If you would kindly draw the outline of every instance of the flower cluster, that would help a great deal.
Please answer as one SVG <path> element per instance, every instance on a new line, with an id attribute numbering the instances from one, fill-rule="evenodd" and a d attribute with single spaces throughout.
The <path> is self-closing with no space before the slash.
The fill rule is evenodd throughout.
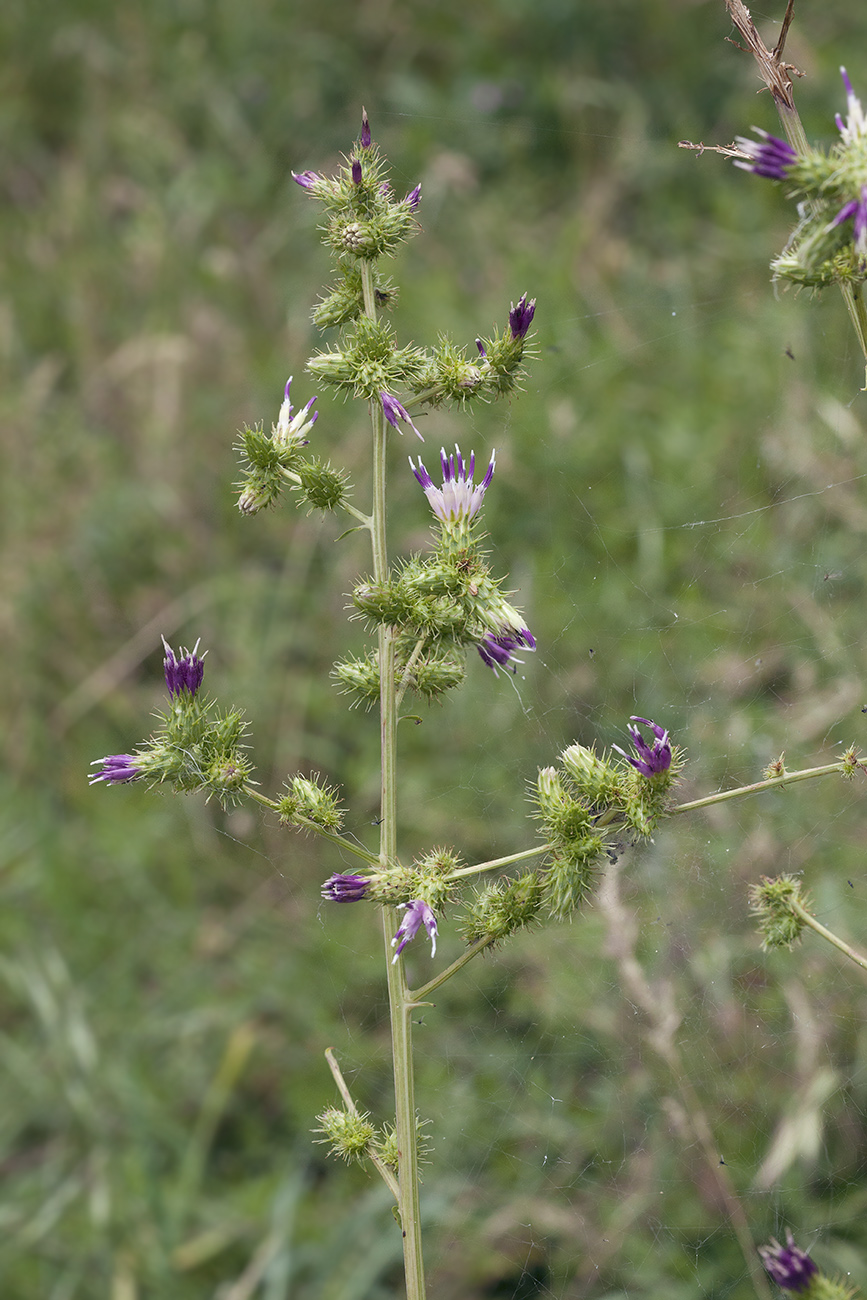
<path id="1" fill-rule="evenodd" d="M 835 121 L 840 139 L 828 152 L 813 147 L 800 152 L 790 143 L 759 128 L 753 128 L 758 140 L 737 137 L 740 153 L 734 165 L 763 177 L 789 184 L 793 196 L 804 196 L 810 201 L 799 210 L 800 221 L 784 252 L 772 264 L 776 277 L 817 288 L 835 282 L 860 282 L 867 278 L 867 116 L 844 67 L 840 69 L 847 98 L 847 115 L 836 114 Z"/>
<path id="2" fill-rule="evenodd" d="M 238 507 L 242 514 L 252 515 L 264 508 L 274 505 L 287 485 L 300 495 L 301 500 L 317 509 L 332 510 L 344 502 L 347 489 L 345 475 L 317 457 L 309 457 L 302 452 L 309 442 L 307 437 L 319 415 L 311 410 L 317 398 L 312 398 L 294 415 L 290 396 L 291 376 L 285 386 L 283 399 L 276 422 L 268 436 L 260 425 L 242 429 L 237 447 L 242 459 L 244 477 L 239 486 Z"/>
<path id="3" fill-rule="evenodd" d="M 204 790 L 226 803 L 234 801 L 248 781 L 252 769 L 243 751 L 244 719 L 238 710 L 221 711 L 214 702 L 203 701 L 200 692 L 204 674 L 204 656 L 198 656 L 198 640 L 192 651 L 183 649 L 177 654 L 163 637 L 164 656 L 163 668 L 171 709 L 162 716 L 163 726 L 149 741 L 139 746 L 133 754 L 114 754 L 95 761 L 98 771 L 90 775 L 90 783 L 121 784 L 144 778 L 154 782 L 170 782 L 179 793 Z"/>

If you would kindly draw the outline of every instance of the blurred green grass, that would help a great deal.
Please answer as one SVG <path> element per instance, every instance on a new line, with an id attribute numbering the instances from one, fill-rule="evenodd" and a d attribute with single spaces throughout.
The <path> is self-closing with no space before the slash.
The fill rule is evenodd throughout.
<path id="1" fill-rule="evenodd" d="M 689 749 L 688 793 L 753 779 L 784 748 L 791 766 L 826 760 L 863 733 L 864 472 L 862 373 L 839 301 L 773 295 L 765 267 L 787 232 L 784 198 L 771 186 L 675 148 L 679 138 L 726 142 L 753 122 L 775 129 L 747 59 L 728 46 L 722 3 L 543 3 L 296 5 L 81 0 L 44 10 L 13 0 L 2 9 L 0 333 L 5 796 L 0 814 L 2 1104 L 0 1108 L 0 1281 L 4 1297 L 317 1297 L 366 1300 L 400 1293 L 399 1243 L 385 1195 L 362 1171 L 331 1166 L 308 1132 L 332 1089 L 321 1051 L 334 1044 L 360 1103 L 386 1119 L 391 1104 L 378 927 L 354 909 L 320 909 L 318 884 L 340 862 L 252 813 L 84 783 L 89 762 L 145 736 L 162 694 L 158 635 L 209 646 L 209 686 L 248 709 L 263 789 L 310 765 L 346 787 L 352 833 L 370 839 L 376 810 L 375 725 L 335 697 L 328 665 L 359 633 L 345 624 L 344 594 L 368 559 L 357 538 L 335 545 L 336 526 L 286 511 L 248 522 L 233 507 L 233 433 L 245 420 L 272 419 L 283 383 L 316 345 L 308 312 L 328 274 L 311 209 L 288 170 L 329 167 L 355 135 L 363 102 L 401 186 L 423 181 L 422 233 L 394 268 L 404 287 L 394 321 L 406 339 L 473 338 L 525 290 L 537 297 L 538 355 L 523 393 L 506 406 L 429 418 L 428 456 L 443 442 L 498 450 L 498 477 L 485 509 L 497 561 L 512 577 L 540 645 L 517 691 L 473 664 L 466 689 L 404 738 L 404 853 L 447 839 L 476 860 L 531 842 L 524 786 L 565 742 L 617 741 L 631 712 L 663 719 Z M 442 1297 L 748 1296 L 744 1268 L 666 1075 L 619 985 L 602 914 L 592 908 L 571 926 L 522 938 L 441 993 L 418 1032 L 420 1109 L 434 1119 L 435 1155 L 425 1181 L 432 1294 Z M 809 939 L 794 957 L 761 955 L 747 915 L 746 886 L 761 873 L 803 869 L 821 917 L 855 941 L 865 932 L 862 791 L 835 784 L 723 809 L 667 831 L 627 865 L 624 893 L 642 922 L 639 952 L 651 977 L 669 981 L 684 1020 L 678 1041 L 758 1240 L 792 1223 L 826 1264 L 867 1282 L 864 992 L 859 974 Z M 867 34 L 860 5 L 799 14 L 789 54 L 808 74 L 797 90 L 809 133 L 828 138 L 841 100 L 837 75 Z M 323 395 L 317 437 L 364 484 L 364 418 Z M 425 541 L 424 511 L 411 480 L 395 500 L 392 535 L 409 547 Z M 753 1183 L 784 1118 L 795 1135 L 792 1157 L 769 1188 Z M 445 924 L 445 957 L 460 948 Z"/>

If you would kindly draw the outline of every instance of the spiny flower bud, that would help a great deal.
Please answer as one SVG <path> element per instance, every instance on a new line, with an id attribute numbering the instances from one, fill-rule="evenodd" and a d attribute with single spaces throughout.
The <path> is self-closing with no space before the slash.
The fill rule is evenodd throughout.
<path id="1" fill-rule="evenodd" d="M 302 827 L 309 822 L 327 830 L 335 831 L 341 828 L 344 813 L 339 806 L 336 791 L 322 783 L 318 774 L 312 774 L 309 778 L 296 775 L 287 782 L 288 794 L 279 802 L 278 812 L 285 823 Z"/>
<path id="2" fill-rule="evenodd" d="M 794 903 L 807 908 L 810 901 L 801 895 L 801 883 L 791 874 L 784 874 L 776 878 L 762 877 L 761 882 L 750 889 L 749 900 L 752 913 L 758 919 L 763 949 L 768 950 L 782 947 L 790 949 L 800 939 L 806 923 L 795 908 Z"/>
<path id="3" fill-rule="evenodd" d="M 619 791 L 619 777 L 616 769 L 611 766 L 597 755 L 594 748 L 588 748 L 576 743 L 568 747 L 561 755 L 561 763 L 574 782 L 580 795 L 595 807 L 603 806 L 615 799 Z"/>
<path id="4" fill-rule="evenodd" d="M 518 930 L 537 921 L 542 904 L 543 888 L 541 878 L 534 872 L 529 872 L 514 880 L 498 881 L 479 892 L 469 906 L 461 931 L 468 943 L 488 935 L 493 935 L 496 941 L 501 941 Z"/>
<path id="5" fill-rule="evenodd" d="M 355 1113 L 330 1107 L 317 1116 L 320 1126 L 312 1131 L 324 1134 L 319 1143 L 329 1145 L 329 1154 L 338 1156 L 348 1162 L 362 1160 L 376 1134 L 376 1130 L 367 1113 Z"/>

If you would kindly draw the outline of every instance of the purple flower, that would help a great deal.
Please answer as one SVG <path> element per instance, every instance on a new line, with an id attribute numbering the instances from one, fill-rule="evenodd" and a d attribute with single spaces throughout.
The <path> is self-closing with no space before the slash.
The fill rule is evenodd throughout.
<path id="1" fill-rule="evenodd" d="M 835 122 L 843 140 L 844 144 L 851 144 L 867 135 L 867 119 L 860 101 L 855 94 L 845 67 L 841 66 L 840 71 L 847 97 L 848 116 L 845 122 L 839 113 L 835 115 Z"/>
<path id="2" fill-rule="evenodd" d="M 861 196 L 859 200 L 851 200 L 844 205 L 829 224 L 829 230 L 854 217 L 853 231 L 855 248 L 861 257 L 867 257 L 867 184 L 861 186 Z"/>
<path id="3" fill-rule="evenodd" d="M 746 137 L 736 136 L 736 142 L 748 157 L 749 161 L 738 159 L 734 160 L 735 166 L 761 176 L 780 181 L 786 179 L 787 171 L 797 160 L 798 156 L 794 148 L 786 141 L 772 135 L 762 129 L 753 126 L 752 130 L 760 137 L 759 141 L 753 141 Z"/>
<path id="4" fill-rule="evenodd" d="M 342 903 L 359 901 L 364 898 L 369 884 L 369 879 L 365 877 L 356 875 L 335 873 L 323 885 L 321 891 L 322 897 L 327 900 Z"/>
<path id="5" fill-rule="evenodd" d="M 475 465 L 474 452 L 470 456 L 469 463 L 465 466 L 459 449 L 456 445 L 454 454 L 447 456 L 445 450 L 441 448 L 441 463 L 443 478 L 443 488 L 436 487 L 419 457 L 417 468 L 410 457 L 409 462 L 414 475 L 422 487 L 435 514 L 444 524 L 456 523 L 473 518 L 480 509 L 486 490 L 492 479 L 495 467 L 495 452 L 493 453 L 486 473 L 481 483 L 474 485 L 473 480 Z"/>
<path id="6" fill-rule="evenodd" d="M 526 335 L 534 316 L 536 300 L 528 302 L 526 292 L 521 298 L 516 306 L 512 304 L 509 316 L 509 322 L 512 338 L 516 340 L 523 339 Z"/>
<path id="7" fill-rule="evenodd" d="M 366 149 L 371 147 L 372 139 L 368 116 L 364 107 L 362 110 L 362 122 L 360 142 L 362 148 Z"/>
<path id="8" fill-rule="evenodd" d="M 648 744 L 637 727 L 628 727 L 629 732 L 638 757 L 632 757 L 618 746 L 612 746 L 619 753 L 644 776 L 650 778 L 667 771 L 671 764 L 672 754 L 668 731 L 659 725 L 647 719 L 633 716 L 629 720 L 634 723 L 639 723 L 650 728 L 655 738 L 652 745 Z"/>
<path id="9" fill-rule="evenodd" d="M 293 179 L 303 188 L 310 189 L 314 187 L 324 179 L 321 175 L 311 170 L 307 170 L 301 173 L 292 172 Z"/>
<path id="10" fill-rule="evenodd" d="M 401 431 L 398 426 L 399 420 L 409 424 L 420 440 L 424 441 L 423 437 L 414 424 L 406 410 L 399 401 L 387 392 L 382 390 L 381 397 L 384 415 L 389 424 Z"/>
<path id="11" fill-rule="evenodd" d="M 88 780 L 90 785 L 102 782 L 109 784 L 118 784 L 135 780 L 143 775 L 142 769 L 137 766 L 137 760 L 135 756 L 124 754 L 118 754 L 95 760 L 92 765 L 98 763 L 103 764 L 99 772 L 89 775 Z"/>
<path id="12" fill-rule="evenodd" d="M 435 955 L 436 949 L 437 925 L 436 917 L 424 899 L 416 899 L 404 905 L 406 913 L 392 941 L 392 947 L 396 948 L 392 962 L 396 962 L 407 944 L 414 938 L 423 924 L 432 943 L 431 957 Z"/>
<path id="13" fill-rule="evenodd" d="M 290 400 L 290 389 L 294 378 L 290 377 L 284 388 L 284 397 L 272 435 L 275 442 L 283 448 L 292 444 L 298 447 L 307 445 L 307 440 L 303 438 L 318 418 L 319 412 L 309 414 L 316 400 L 315 396 L 308 401 L 305 406 L 292 418 L 293 405 Z"/>
<path id="14" fill-rule="evenodd" d="M 479 354 L 482 359 L 487 359 L 487 352 L 484 344 L 481 338 L 477 338 L 475 341 Z"/>
<path id="15" fill-rule="evenodd" d="M 164 668 L 166 685 L 171 699 L 179 697 L 182 691 L 187 691 L 191 698 L 195 696 L 203 680 L 204 670 L 203 658 L 197 655 L 198 641 L 191 652 L 182 648 L 182 657 L 178 660 L 163 636 L 162 640 L 165 651 Z"/>
<path id="16" fill-rule="evenodd" d="M 528 629 L 515 629 L 506 627 L 497 634 L 487 632 L 482 641 L 477 644 L 478 651 L 485 664 L 498 674 L 498 669 L 502 668 L 515 673 L 517 664 L 522 664 L 523 660 L 516 657 L 513 652 L 517 649 L 524 648 L 534 651 L 536 647 L 535 639 Z"/>
<path id="17" fill-rule="evenodd" d="M 409 208 L 413 212 L 417 211 L 420 203 L 421 189 L 421 184 L 419 183 L 404 197 L 404 202 Z"/>
<path id="18" fill-rule="evenodd" d="M 357 185 L 361 183 L 362 177 L 362 167 L 360 161 L 353 159 L 351 165 L 351 171 L 353 184 Z"/>
<path id="19" fill-rule="evenodd" d="M 760 1247 L 759 1251 L 764 1267 L 771 1277 L 781 1288 L 797 1293 L 804 1291 L 809 1285 L 812 1278 L 819 1271 L 817 1266 L 807 1253 L 797 1247 L 791 1231 L 787 1231 L 787 1245 L 782 1247 L 773 1237 L 769 1245 Z"/>

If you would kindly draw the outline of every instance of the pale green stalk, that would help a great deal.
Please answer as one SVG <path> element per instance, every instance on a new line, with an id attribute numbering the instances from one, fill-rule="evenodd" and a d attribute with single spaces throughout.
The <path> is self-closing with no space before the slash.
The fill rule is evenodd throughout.
<path id="1" fill-rule="evenodd" d="M 867 959 L 832 932 L 826 928 L 814 917 L 797 900 L 793 900 L 790 907 L 807 925 L 837 948 L 863 969 L 867 971 Z"/>
<path id="2" fill-rule="evenodd" d="M 407 1300 L 425 1300 L 419 1197 L 419 1178 L 411 1036 L 411 1016 L 414 1003 L 408 992 L 403 961 L 392 962 L 393 909 L 381 908 L 387 970 L 393 1057 L 397 1143 L 400 1154 L 398 1176 L 399 1188 L 398 1209 L 403 1238 L 405 1276 Z M 395 633 L 392 627 L 379 625 L 381 753 L 380 865 L 384 871 L 396 860 L 397 766 L 397 693 L 395 675 Z M 373 441 L 373 503 L 371 535 L 375 583 L 386 582 L 388 575 L 386 520 L 386 424 L 381 402 L 370 400 Z M 376 316 L 371 264 L 361 262 L 365 313 L 372 321 Z"/>
<path id="3" fill-rule="evenodd" d="M 777 787 L 782 787 L 803 780 L 837 772 L 851 772 L 852 768 L 845 760 L 810 769 L 806 769 L 763 780 L 749 785 L 721 792 L 675 806 L 669 810 L 669 815 L 675 815 L 720 803 Z M 858 761 L 856 767 L 864 771 L 864 761 Z"/>

